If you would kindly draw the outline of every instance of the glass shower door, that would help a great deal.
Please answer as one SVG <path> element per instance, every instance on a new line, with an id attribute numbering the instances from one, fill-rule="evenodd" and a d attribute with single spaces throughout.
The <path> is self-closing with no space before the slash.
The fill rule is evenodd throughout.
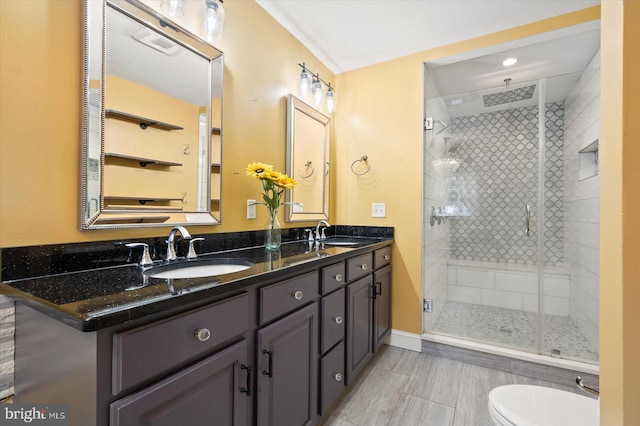
<path id="1" fill-rule="evenodd" d="M 425 314 L 425 331 L 537 353 L 539 334 L 538 217 L 540 175 L 539 122 L 538 95 L 541 87 L 537 81 L 519 85 L 507 90 L 504 86 L 491 88 L 476 92 L 429 97 L 429 86 L 437 93 L 434 82 L 427 85 L 426 115 L 433 118 L 433 130 L 425 130 L 425 209 L 430 217 L 425 219 L 425 297 L 433 301 L 431 314 Z M 559 206 L 552 201 L 551 210 Z M 553 237 L 548 244 L 556 245 Z M 547 129 L 555 134 L 559 129 Z"/>

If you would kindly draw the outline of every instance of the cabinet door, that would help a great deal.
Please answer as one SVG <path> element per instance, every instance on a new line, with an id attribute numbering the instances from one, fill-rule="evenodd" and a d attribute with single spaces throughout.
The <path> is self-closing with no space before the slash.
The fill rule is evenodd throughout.
<path id="1" fill-rule="evenodd" d="M 179 425 L 200 426 L 221 425 L 246 426 L 248 418 L 247 413 L 252 392 L 246 392 L 252 378 L 247 375 L 247 342 L 244 340 L 209 357 L 204 360 L 138 392 L 112 403 L 110 407 L 110 426 L 174 426 Z"/>
<path id="2" fill-rule="evenodd" d="M 373 351 L 375 352 L 391 332 L 391 266 L 389 265 L 375 272 L 374 277 L 374 284 L 375 292 L 373 316 Z"/>
<path id="3" fill-rule="evenodd" d="M 257 368 L 257 424 L 272 426 L 299 426 L 311 424 L 315 421 L 317 409 L 317 367 L 318 313 L 317 302 L 293 313 L 278 321 L 258 331 L 257 355 L 258 359 Z"/>
<path id="4" fill-rule="evenodd" d="M 372 276 L 369 275 L 352 283 L 347 286 L 347 347 L 346 384 L 350 385 L 353 380 L 368 361 L 372 354 L 372 320 L 373 316 L 372 312 L 373 302 L 372 295 L 373 291 L 372 284 Z"/>

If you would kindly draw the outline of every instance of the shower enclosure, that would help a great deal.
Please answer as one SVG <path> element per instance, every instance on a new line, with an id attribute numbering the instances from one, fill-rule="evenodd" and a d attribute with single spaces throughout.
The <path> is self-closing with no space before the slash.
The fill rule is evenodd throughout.
<path id="1" fill-rule="evenodd" d="M 502 84 L 482 87 L 472 91 L 457 92 L 449 77 L 458 75 L 465 62 L 435 67 L 426 66 L 425 79 L 424 216 L 423 294 L 426 302 L 422 328 L 427 335 L 443 336 L 592 364 L 598 364 L 598 332 L 599 180 L 597 167 L 599 135 L 599 56 L 597 42 L 578 70 L 529 80 L 501 79 Z M 598 35 L 583 35 L 583 41 L 593 43 Z M 471 61 L 488 62 L 487 57 Z"/>

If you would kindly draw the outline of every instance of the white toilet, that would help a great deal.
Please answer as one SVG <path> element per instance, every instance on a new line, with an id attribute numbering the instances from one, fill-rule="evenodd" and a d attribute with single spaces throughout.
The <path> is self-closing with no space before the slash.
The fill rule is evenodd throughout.
<path id="1" fill-rule="evenodd" d="M 488 404 L 491 417 L 495 425 L 502 426 L 599 426 L 599 405 L 598 400 L 565 391 L 545 387 L 529 385 L 506 385 L 497 387 L 490 391 Z"/>

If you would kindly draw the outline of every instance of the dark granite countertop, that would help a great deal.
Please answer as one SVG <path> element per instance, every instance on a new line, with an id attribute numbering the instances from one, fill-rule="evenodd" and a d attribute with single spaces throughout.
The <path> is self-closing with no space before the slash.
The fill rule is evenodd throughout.
<path id="1" fill-rule="evenodd" d="M 197 261 L 212 259 L 235 259 L 250 262 L 254 265 L 242 271 L 212 277 L 180 279 L 165 279 L 145 277 L 143 268 L 131 263 L 95 268 L 96 262 L 91 262 L 91 269 L 57 273 L 54 267 L 49 268 L 51 274 L 6 280 L 0 286 L 0 292 L 18 301 L 82 331 L 93 331 L 183 306 L 206 301 L 257 284 L 265 284 L 288 278 L 310 268 L 317 268 L 334 263 L 355 255 L 389 245 L 393 237 L 385 236 L 368 237 L 359 235 L 360 244 L 356 246 L 328 246 L 312 247 L 303 240 L 285 241 L 278 251 L 265 250 L 262 246 L 243 249 L 237 248 L 212 252 L 198 257 Z M 3 273 L 7 258 L 3 250 Z"/>

